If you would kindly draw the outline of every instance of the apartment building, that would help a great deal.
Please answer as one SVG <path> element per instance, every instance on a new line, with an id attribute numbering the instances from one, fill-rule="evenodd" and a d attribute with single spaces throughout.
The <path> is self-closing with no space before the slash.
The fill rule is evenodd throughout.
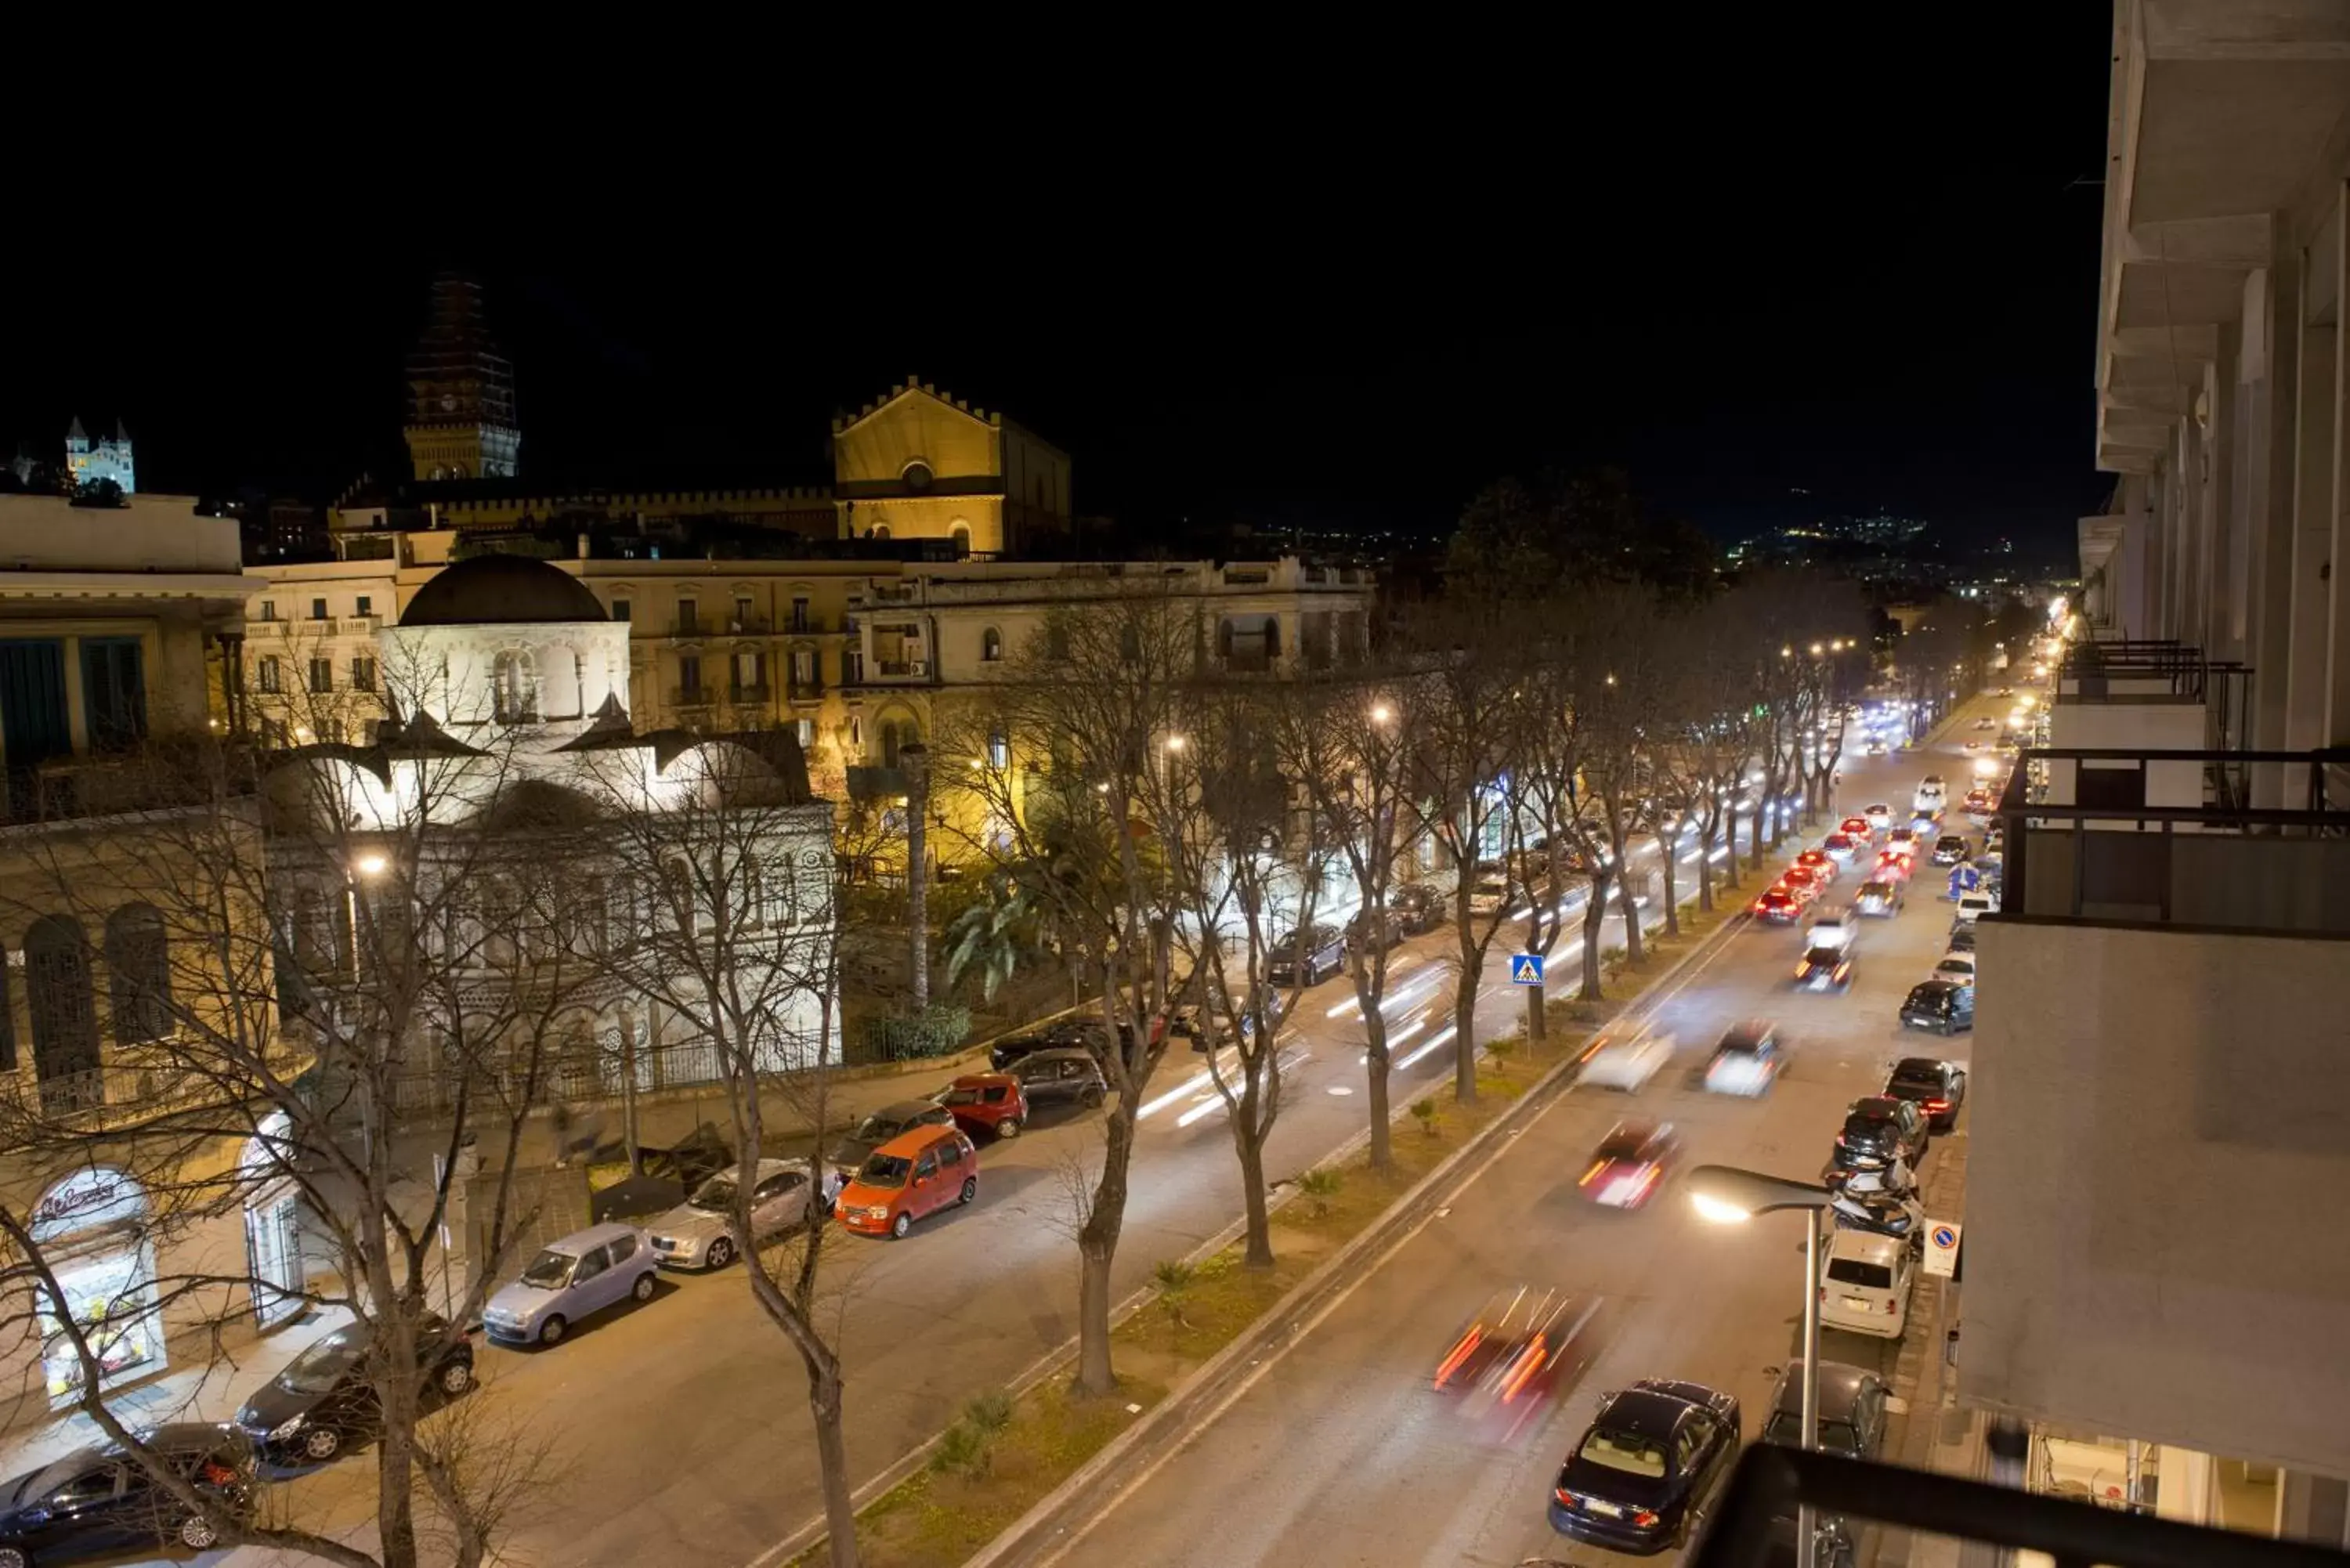
<path id="1" fill-rule="evenodd" d="M 2333 1202 L 2350 1175 L 2350 822 L 2339 748 L 2350 734 L 2350 485 L 2340 313 L 2350 282 L 2350 12 L 2336 5 L 2235 5 L 2224 0 L 2120 0 L 2116 8 L 2096 366 L 2097 464 L 2116 477 L 2113 505 L 2079 525 L 2084 601 L 2055 676 L 2045 749 L 2029 753 L 2006 797 L 2006 909 L 1981 922 L 1959 1373 L 1962 1398 L 2031 1421 L 2041 1450 L 2109 1455 L 2108 1503 L 2343 1546 L 2350 1533 L 2350 1251 Z"/>

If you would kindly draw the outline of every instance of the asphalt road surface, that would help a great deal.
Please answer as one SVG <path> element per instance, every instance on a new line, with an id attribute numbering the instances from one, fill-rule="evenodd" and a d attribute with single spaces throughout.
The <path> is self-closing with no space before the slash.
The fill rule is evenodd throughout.
<path id="1" fill-rule="evenodd" d="M 754 1564 L 820 1510 L 801 1368 L 784 1339 L 752 1303 L 739 1267 L 711 1276 L 666 1276 L 656 1298 L 582 1324 L 552 1350 L 484 1349 L 481 1390 L 467 1402 L 487 1441 L 546 1447 L 551 1478 L 511 1520 L 504 1547 L 517 1560 L 556 1564 L 651 1562 Z M 1098 1111 L 1043 1111 L 1015 1142 L 983 1147 L 978 1202 L 925 1221 L 902 1243 L 833 1234 L 827 1276 L 847 1370 L 847 1447 L 856 1476 L 875 1475 L 950 1421 L 968 1396 L 1008 1383 L 1076 1333 L 1076 1274 L 1066 1164 L 1099 1149 Z M 1116 1279 L 1120 1296 L 1144 1285 L 1157 1262 L 1186 1254 L 1239 1216 L 1238 1172 L 1221 1101 L 1191 1054 L 1171 1053 L 1150 1091 Z M 1364 1110 L 1361 1025 L 1344 976 L 1306 992 L 1284 1036 L 1287 1097 L 1267 1163 L 1276 1179 L 1306 1167 L 1360 1130 Z M 1458 949 L 1450 925 L 1411 941 L 1392 960 L 1388 1007 L 1399 1094 L 1452 1071 L 1451 957 Z M 276 1488 L 277 1504 L 303 1525 L 364 1544 L 371 1542 L 372 1460 L 364 1452 Z M 1507 927 L 1490 958 L 1478 1012 L 1481 1039 L 1513 1030 L 1523 1019 L 1523 994 L 1506 982 Z M 197 1559 L 255 1568 L 278 1557 L 246 1548 Z M 1580 955 L 1577 921 L 1551 962 L 1570 976 Z M 1683 846 L 1681 893 L 1687 897 L 1696 851 Z M 1603 941 L 1621 943 L 1620 923 L 1611 921 Z"/>
<path id="2" fill-rule="evenodd" d="M 1636 1097 L 1575 1088 L 1555 1103 L 1442 1213 L 1393 1254 L 1164 1466 L 1139 1480 L 1060 1561 L 1149 1563 L 1157 1568 L 1353 1568 L 1603 1561 L 1612 1554 L 1555 1535 L 1544 1513 L 1558 1466 L 1606 1391 L 1644 1376 L 1691 1379 L 1734 1394 L 1752 1438 L 1778 1371 L 1800 1344 L 1801 1218 L 1778 1214 L 1731 1228 L 1700 1220 L 1671 1179 L 1637 1213 L 1596 1209 L 1577 1191 L 1593 1148 L 1621 1116 L 1672 1120 L 1687 1138 L 1681 1166 L 1718 1161 L 1814 1179 L 1852 1098 L 1876 1090 L 1898 1054 L 1966 1055 L 1964 1035 L 1946 1044 L 1899 1028 L 1898 1004 L 1940 955 L 1950 916 L 1942 877 L 1923 867 L 1905 912 L 1863 928 L 1849 993 L 1793 995 L 1788 985 L 1801 940 L 1795 930 L 1752 925 L 1733 935 L 1659 1008 L 1659 1022 L 1679 1037 L 1680 1058 Z M 1432 1392 L 1431 1374 L 1470 1315 L 1494 1289 L 1524 1283 L 1598 1303 L 1595 1361 L 1541 1416 L 1509 1437 L 1459 1398 Z M 1749 1015 L 1775 1019 L 1792 1046 L 1791 1065 L 1771 1096 L 1755 1102 L 1705 1096 L 1687 1079 L 1728 1023 Z M 1847 763 L 1840 804 L 1852 810 L 1879 798 L 1903 808 L 1921 774 L 1939 771 L 1963 794 L 1975 703 L 1936 748 Z M 1824 1356 L 1893 1372 L 1899 1343 L 1824 1329 Z M 1963 1158 L 1963 1137 L 1936 1139 L 1929 1161 Z M 1848 872 L 1828 902 L 1855 885 Z"/>

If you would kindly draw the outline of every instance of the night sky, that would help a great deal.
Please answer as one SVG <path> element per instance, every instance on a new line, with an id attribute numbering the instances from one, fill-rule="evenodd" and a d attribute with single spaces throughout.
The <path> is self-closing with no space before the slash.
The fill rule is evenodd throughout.
<path id="1" fill-rule="evenodd" d="M 1879 509 L 1929 518 L 1950 542 L 2060 546 L 2108 486 L 2092 469 L 2093 355 L 2109 18 L 2100 5 L 2003 11 L 2004 31 L 1970 39 L 1945 10 L 1911 23 L 1854 6 L 1844 26 L 1721 37 L 1701 56 L 1669 31 L 1568 39 L 1503 78 L 1271 91 L 1276 78 L 1135 105 L 1104 91 L 959 144 L 907 130 L 852 141 L 878 190 L 850 194 L 843 136 L 770 125 L 768 178 L 635 148 L 636 174 L 615 177 L 612 148 L 538 139 L 499 198 L 421 210 L 401 192 L 306 209 L 296 182 L 142 197 L 134 244 L 36 245 L 0 361 L 0 442 L 59 432 L 70 415 L 130 421 L 144 490 L 213 493 L 258 483 L 328 494 L 398 452 L 402 367 L 435 266 L 463 265 L 489 285 L 492 326 L 516 363 L 525 477 L 826 477 L 827 421 L 912 373 L 1025 423 L 1074 454 L 1079 511 L 1148 527 L 1175 516 L 1287 524 L 1440 529 L 1482 481 L 1552 462 L 1616 462 L 1658 503 L 1730 539 L 1778 522 Z"/>

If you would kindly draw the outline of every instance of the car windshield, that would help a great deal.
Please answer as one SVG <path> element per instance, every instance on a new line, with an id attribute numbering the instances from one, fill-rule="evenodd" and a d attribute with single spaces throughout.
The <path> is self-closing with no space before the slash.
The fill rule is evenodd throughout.
<path id="1" fill-rule="evenodd" d="M 1896 1072 L 1888 1086 L 1894 1093 L 1935 1093 L 1939 1091 L 1941 1085 L 1939 1073 L 1921 1070 Z"/>
<path id="2" fill-rule="evenodd" d="M 903 1125 L 899 1119 L 888 1116 L 877 1114 L 869 1116 L 860 1124 L 853 1136 L 856 1140 L 872 1143 L 883 1142 L 898 1135 Z"/>
<path id="3" fill-rule="evenodd" d="M 1859 896 L 1865 898 L 1879 898 L 1888 896 L 1891 890 L 1889 883 L 1880 880 L 1873 880 L 1863 885 L 1859 891 Z"/>
<path id="4" fill-rule="evenodd" d="M 1662 1479 L 1666 1472 L 1666 1456 L 1661 1445 L 1640 1434 L 1609 1431 L 1604 1428 L 1594 1428 L 1578 1450 L 1578 1457 L 1591 1463 L 1647 1479 Z"/>
<path id="5" fill-rule="evenodd" d="M 729 1211 L 733 1208 L 736 1190 L 734 1179 L 728 1175 L 719 1175 L 708 1179 L 694 1194 L 690 1200 L 691 1206 L 698 1210 L 713 1212 Z"/>
<path id="6" fill-rule="evenodd" d="M 355 1326 L 341 1329 L 313 1343 L 284 1368 L 276 1379 L 279 1386 L 295 1392 L 317 1395 L 332 1389 L 362 1359 L 369 1340 L 364 1331 Z"/>
<path id="7" fill-rule="evenodd" d="M 1885 1264 L 1870 1263 L 1850 1259 L 1839 1258 L 1829 1261 L 1826 1276 L 1832 1281 L 1856 1287 L 1884 1290 L 1892 1287 L 1891 1270 Z"/>
<path id="8" fill-rule="evenodd" d="M 1858 1452 L 1858 1433 L 1850 1422 L 1822 1418 L 1818 1428 L 1820 1447 L 1837 1453 L 1856 1456 Z M 1783 1410 L 1774 1411 L 1762 1434 L 1762 1440 L 1790 1447 L 1799 1446 L 1802 1425 L 1799 1411 Z"/>
<path id="9" fill-rule="evenodd" d="M 1612 1161 L 1638 1162 L 1643 1158 L 1647 1137 L 1643 1132 L 1619 1131 L 1610 1135 L 1598 1148 L 1596 1158 Z"/>
<path id="10" fill-rule="evenodd" d="M 567 1281 L 577 1259 L 574 1255 L 550 1248 L 543 1250 L 521 1275 L 521 1282 L 545 1289 L 557 1289 Z"/>
<path id="11" fill-rule="evenodd" d="M 1842 957 L 1841 950 L 1833 946 L 1814 946 L 1804 953 L 1804 962 L 1808 966 L 1832 966 L 1840 961 Z"/>
<path id="12" fill-rule="evenodd" d="M 910 1162 L 902 1157 L 877 1153 L 866 1160 L 858 1174 L 857 1180 L 863 1185 L 879 1188 L 896 1188 L 903 1185 L 910 1170 Z"/>

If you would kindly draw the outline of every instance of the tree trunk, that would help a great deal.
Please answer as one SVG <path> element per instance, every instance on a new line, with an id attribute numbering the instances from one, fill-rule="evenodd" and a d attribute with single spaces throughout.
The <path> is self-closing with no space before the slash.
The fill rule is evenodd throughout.
<path id="1" fill-rule="evenodd" d="M 929 774 L 927 748 L 916 745 L 905 747 L 900 753 L 909 787 L 907 860 L 910 963 L 909 987 L 911 1008 L 919 1014 L 930 1005 L 926 860 Z"/>
<path id="2" fill-rule="evenodd" d="M 858 1568 L 859 1555 L 856 1532 L 855 1508 L 843 1434 L 842 1387 L 837 1358 L 829 1355 L 808 1362 L 810 1411 L 815 1428 L 827 1532 L 827 1552 L 830 1568 Z"/>
<path id="3" fill-rule="evenodd" d="M 1367 1044 L 1367 1077 L 1369 1139 L 1367 1157 L 1371 1168 L 1384 1173 L 1393 1169 L 1392 1131 L 1389 1120 L 1389 1084 L 1390 1064 L 1388 1049 L 1386 1021 L 1377 1003 L 1385 999 L 1374 998 L 1372 1005 L 1363 1006 Z"/>
<path id="4" fill-rule="evenodd" d="M 1664 925 L 1667 934 L 1676 936 L 1679 934 L 1677 906 L 1676 845 L 1667 845 L 1663 852 L 1663 874 Z M 1701 865 L 1703 847 L 1700 844 L 1700 850 Z"/>
<path id="5" fill-rule="evenodd" d="M 1626 950 L 1627 962 L 1636 965 L 1642 961 L 1644 946 L 1639 912 L 1635 902 L 1634 879 L 1628 873 L 1628 865 L 1625 858 L 1625 845 L 1617 838 L 1614 851 L 1617 865 L 1627 867 L 1627 874 L 1618 878 L 1617 901 L 1627 929 Z"/>
<path id="6" fill-rule="evenodd" d="M 1078 1241 L 1081 1261 L 1078 1372 L 1074 1388 L 1079 1395 L 1100 1397 L 1115 1393 L 1116 1384 L 1110 1345 L 1111 1270 L 1122 1225 L 1133 1144 L 1136 1107 L 1127 1106 L 1123 1095 L 1107 1119 L 1103 1165 Z"/>
<path id="7" fill-rule="evenodd" d="M 1476 1080 L 1477 1066 L 1474 1033 L 1474 1009 L 1476 1004 L 1479 975 L 1464 965 L 1456 991 L 1454 1005 L 1456 1098 L 1460 1104 L 1473 1104 L 1479 1099 Z"/>
<path id="8" fill-rule="evenodd" d="M 1700 911 L 1711 912 L 1714 907 L 1711 854 L 1719 823 L 1719 807 L 1700 819 L 1698 839 L 1698 867 L 1697 897 Z"/>
<path id="9" fill-rule="evenodd" d="M 385 1418 L 376 1452 L 378 1474 L 377 1491 L 380 1549 L 384 1568 L 417 1568 L 420 1560 L 413 1511 L 412 1483 L 413 1422 L 417 1412 L 415 1393 L 411 1391 L 403 1395 L 397 1392 L 385 1405 Z"/>
<path id="10" fill-rule="evenodd" d="M 1722 885 L 1725 890 L 1736 890 L 1740 884 L 1740 853 L 1737 843 L 1738 817 L 1734 794 L 1731 800 L 1721 807 L 1725 842 L 1730 851 L 1725 857 Z"/>
<path id="11" fill-rule="evenodd" d="M 1235 1130 L 1236 1150 L 1243 1181 L 1246 1235 L 1244 1266 L 1255 1270 L 1271 1270 L 1276 1262 L 1271 1241 L 1263 1147 L 1268 1129 L 1256 1127 L 1253 1092 L 1234 1109 L 1232 1118 Z"/>
<path id="12" fill-rule="evenodd" d="M 1579 999 L 1595 1002 L 1604 1000 L 1601 959 L 1601 950 L 1610 879 L 1603 873 L 1593 877 L 1584 911 L 1583 972 Z"/>

